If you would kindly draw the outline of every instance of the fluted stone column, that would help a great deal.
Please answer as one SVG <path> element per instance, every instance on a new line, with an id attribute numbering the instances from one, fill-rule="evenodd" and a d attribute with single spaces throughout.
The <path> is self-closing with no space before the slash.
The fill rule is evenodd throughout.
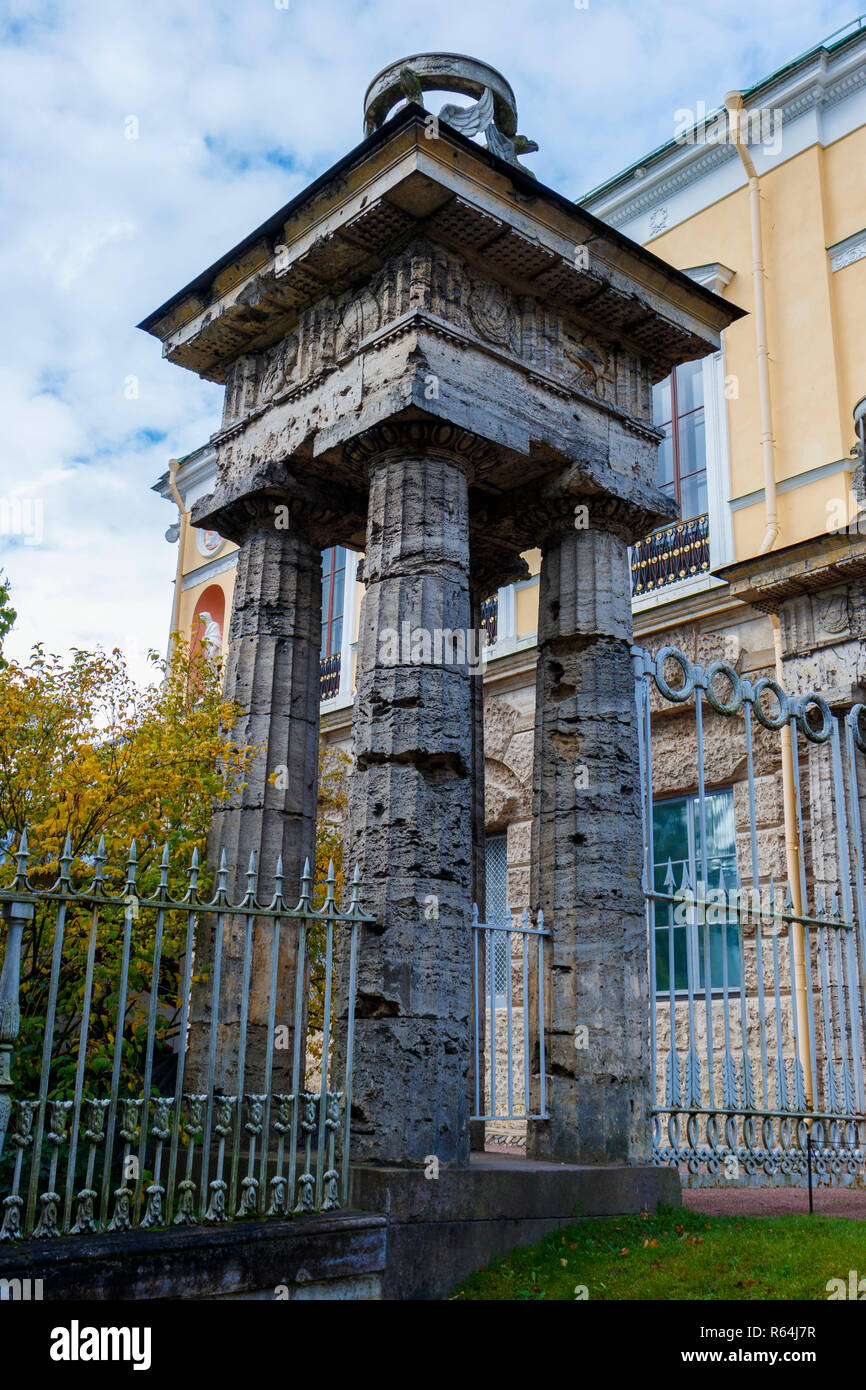
<path id="1" fill-rule="evenodd" d="M 649 1158 L 650 1120 L 647 941 L 641 882 L 642 840 L 637 733 L 630 644 L 631 614 L 627 541 L 605 530 L 575 530 L 573 525 L 547 540 L 541 565 L 534 766 L 533 898 L 543 909 L 552 938 L 545 984 L 548 1120 L 529 1125 L 528 1148 L 534 1157 L 586 1163 L 638 1163 Z M 533 1109 L 538 1107 L 537 1046 L 533 1047 Z"/>
<path id="2" fill-rule="evenodd" d="M 243 710 L 233 732 L 234 741 L 258 748 L 239 796 L 216 810 L 212 834 L 221 851 L 225 849 L 228 861 L 243 873 L 251 850 L 257 854 L 261 890 L 271 893 L 278 858 L 282 857 L 287 897 L 296 893 L 305 858 L 313 856 L 315 839 L 320 691 L 321 596 L 322 584 L 321 547 L 290 522 L 288 529 L 275 529 L 274 507 L 265 503 L 256 510 L 240 549 L 232 607 L 224 695 Z"/>
<path id="3" fill-rule="evenodd" d="M 477 904 L 483 919 L 486 900 L 486 838 L 484 784 L 484 717 L 483 674 L 481 669 L 470 678 L 472 745 L 471 761 L 472 837 L 472 903 Z M 486 597 L 484 581 L 477 581 L 473 573 L 470 584 L 471 625 L 474 631 L 482 633 L 482 606 Z M 485 1122 L 479 1119 L 470 1125 L 470 1146 L 473 1152 L 483 1152 L 485 1143 Z M 480 1035 L 477 1053 L 478 1086 L 482 1097 L 480 1112 L 484 1113 L 485 1039 Z M 469 1095 L 470 1113 L 474 1110 L 476 1083 L 476 1049 L 471 1048 L 469 1079 Z M 477 964 L 480 981 L 486 980 L 486 956 L 484 942 L 477 943 Z"/>
<path id="4" fill-rule="evenodd" d="M 258 497 L 241 504 L 242 518 L 233 517 L 240 546 L 229 636 L 224 695 L 242 710 L 231 736 L 236 743 L 257 748 L 242 788 L 214 813 L 208 846 L 209 860 L 216 865 L 223 850 L 230 868 L 229 897 L 237 902 L 246 891 L 246 872 L 251 852 L 257 857 L 259 902 L 271 900 L 278 860 L 282 856 L 284 897 L 293 904 L 297 899 L 305 858 L 314 863 L 320 690 L 321 537 L 305 532 L 302 516 L 290 515 L 288 527 L 277 526 L 279 497 Z M 230 1089 L 237 1052 L 242 999 L 244 920 L 236 918 L 224 936 L 218 1082 Z M 246 1060 L 247 1077 L 259 1085 L 263 1076 L 271 971 L 271 933 L 260 926 L 254 929 Z M 194 992 L 189 1066 L 202 1076 L 210 1021 L 210 989 Z M 291 933 L 283 932 L 275 1022 L 292 1029 L 294 945 Z M 291 1048 L 274 1053 L 274 1085 L 288 1080 Z M 197 968 L 211 957 L 213 922 L 207 940 L 197 944 Z"/>
<path id="5" fill-rule="evenodd" d="M 353 443 L 356 457 L 368 459 L 370 480 L 369 524 L 364 564 L 365 596 L 361 615 L 354 722 L 355 767 L 350 783 L 346 857 L 362 869 L 365 905 L 379 924 L 363 936 L 358 972 L 353 1099 L 353 1156 L 357 1161 L 416 1166 L 435 1154 L 443 1164 L 465 1164 L 469 1151 L 469 1073 L 471 1038 L 471 908 L 473 881 L 473 749 L 475 722 L 471 662 L 445 658 L 450 632 L 472 633 L 469 579 L 468 484 L 472 466 L 472 437 L 434 422 L 432 426 L 383 427 Z"/>

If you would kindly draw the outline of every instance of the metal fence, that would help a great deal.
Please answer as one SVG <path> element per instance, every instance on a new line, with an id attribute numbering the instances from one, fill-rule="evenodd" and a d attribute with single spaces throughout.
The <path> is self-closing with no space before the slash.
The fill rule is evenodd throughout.
<path id="1" fill-rule="evenodd" d="M 28 877 L 26 835 L 15 857 L 15 880 L 0 893 L 7 930 L 0 989 L 0 1177 L 1 1241 L 227 1221 L 338 1209 L 347 1199 L 356 967 L 363 913 L 357 872 L 346 911 L 338 910 L 333 864 L 318 908 L 308 864 L 296 907 L 284 901 L 281 864 L 270 903 L 257 901 L 255 862 L 251 858 L 243 901 L 229 903 L 224 855 L 212 897 L 200 897 L 197 854 L 186 874 L 186 891 L 172 896 L 168 851 L 162 856 L 155 892 L 140 896 L 134 844 L 124 873 L 108 888 L 102 842 L 85 886 L 74 887 L 69 841 L 52 888 L 36 888 Z M 270 989 L 262 1006 L 254 1002 L 253 955 L 268 966 Z M 259 1053 L 247 1052 L 254 1012 L 262 1008 Z M 208 934 L 212 947 L 205 970 L 194 955 Z M 292 1001 L 285 1024 L 275 1014 L 280 994 Z M 229 1038 L 223 1029 L 230 1015 L 238 1024 Z M 42 1033 L 41 1056 L 36 1056 L 35 1032 Z M 229 1068 L 231 1093 L 219 1081 Z"/>
<path id="2" fill-rule="evenodd" d="M 669 646 L 652 655 L 634 647 L 646 853 L 645 884 L 649 946 L 654 1162 L 676 1165 L 688 1184 L 801 1182 L 807 1178 L 807 1139 L 818 1181 L 860 1184 L 866 1169 L 863 1062 L 866 907 L 862 813 L 866 790 L 866 705 L 836 715 L 818 692 L 795 697 L 768 677 L 751 682 L 722 660 L 703 667 Z M 781 766 L 787 756 L 792 776 L 793 815 L 784 820 Z"/>
<path id="3" fill-rule="evenodd" d="M 544 949 L 550 933 L 544 927 L 543 912 L 539 911 L 535 928 L 531 926 L 527 908 L 519 919 L 506 908 L 501 920 L 481 923 L 476 904 L 473 914 L 474 1114 L 471 1119 L 489 1121 L 521 1121 L 546 1118 L 546 1068 L 544 1030 Z M 531 1049 L 535 1038 L 538 1046 L 539 1110 L 533 1114 L 529 1110 Z M 531 1026 L 533 1009 L 536 1015 L 535 1026 Z"/>

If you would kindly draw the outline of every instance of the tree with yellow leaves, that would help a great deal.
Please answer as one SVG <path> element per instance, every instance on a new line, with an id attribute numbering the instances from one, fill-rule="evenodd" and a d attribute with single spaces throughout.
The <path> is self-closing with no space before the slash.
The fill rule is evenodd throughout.
<path id="1" fill-rule="evenodd" d="M 8 884 L 15 872 L 14 851 L 26 826 L 29 844 L 28 877 L 35 888 L 48 889 L 56 882 L 65 845 L 75 888 L 90 883 L 103 836 L 106 892 L 122 895 L 131 843 L 136 845 L 138 894 L 145 899 L 157 890 L 163 846 L 168 846 L 170 889 L 179 897 L 186 887 L 183 871 L 194 851 L 203 852 L 213 803 L 228 798 L 242 781 L 252 750 L 236 746 L 229 737 L 238 711 L 223 697 L 220 660 L 205 643 L 190 656 L 178 644 L 170 662 L 151 654 L 157 681 L 141 689 L 131 678 L 121 652 L 73 650 L 68 661 L 35 646 L 27 665 L 6 664 L 0 682 L 0 883 Z M 47 1006 L 56 905 L 39 906 L 22 945 L 21 1030 L 16 1046 L 16 1088 L 25 1095 L 35 1086 Z M 90 918 L 86 904 L 67 906 L 51 1093 L 70 1095 L 76 1063 Z M 85 1075 L 88 1088 L 110 1069 L 120 985 L 124 914 L 101 908 Z M 130 1048 L 126 1073 L 136 1076 L 135 1057 L 145 1049 L 146 1019 L 137 1003 L 151 987 L 153 924 L 135 923 L 133 928 L 124 1037 Z M 184 947 L 181 913 L 167 913 L 159 994 L 176 986 Z M 156 1050 L 164 1046 L 173 1021 L 162 1017 Z"/>

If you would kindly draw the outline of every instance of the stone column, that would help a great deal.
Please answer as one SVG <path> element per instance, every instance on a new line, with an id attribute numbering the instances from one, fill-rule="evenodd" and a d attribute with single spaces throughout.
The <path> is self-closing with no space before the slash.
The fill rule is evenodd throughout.
<path id="1" fill-rule="evenodd" d="M 472 833 L 472 902 L 477 905 L 483 921 L 486 898 L 486 838 L 484 793 L 483 672 L 479 669 L 470 678 L 472 741 L 471 763 Z M 474 571 L 470 583 L 471 627 L 478 634 L 482 633 L 482 605 L 487 596 L 485 582 L 478 580 Z M 470 1124 L 470 1147 L 473 1152 L 483 1152 L 485 1144 L 485 1124 L 482 1119 Z M 476 1056 L 474 1045 L 471 1050 L 469 1077 L 469 1097 L 470 1113 L 474 1110 L 476 1081 Z M 478 1068 L 483 1111 L 485 1063 L 485 1045 L 482 1039 L 478 1049 Z M 486 959 L 483 943 L 479 942 L 477 948 L 477 962 L 480 982 L 486 979 Z M 483 984 L 480 991 L 483 1000 Z"/>
<path id="2" fill-rule="evenodd" d="M 212 831 L 214 849 L 225 850 L 229 864 L 236 867 L 238 888 L 242 886 L 250 851 L 256 852 L 259 871 L 260 898 L 272 893 L 277 860 L 282 857 L 287 899 L 297 893 L 305 858 L 314 854 L 318 763 L 322 567 L 319 537 L 310 537 L 291 513 L 286 530 L 275 527 L 275 509 L 279 500 L 262 499 L 249 505 L 249 525 L 240 545 L 229 636 L 225 695 L 243 710 L 233 732 L 234 741 L 258 748 L 240 795 L 216 810 Z"/>
<path id="3" fill-rule="evenodd" d="M 545 985 L 548 1120 L 529 1124 L 528 1151 L 534 1157 L 585 1163 L 639 1163 L 649 1159 L 650 1115 L 647 941 L 641 882 L 643 850 L 634 687 L 630 655 L 631 611 L 627 542 L 608 530 L 564 530 L 565 523 L 544 545 L 540 584 L 534 764 L 533 895 L 552 934 Z M 534 1044 L 533 1108 L 538 1108 L 537 1048 Z"/>
<path id="4" fill-rule="evenodd" d="M 468 485 L 478 441 L 445 424 L 416 422 L 381 427 L 351 443 L 352 455 L 369 463 L 370 496 L 354 719 L 354 769 L 350 784 L 346 855 L 349 866 L 360 864 L 366 909 L 377 917 L 378 928 L 364 933 L 359 959 L 353 1098 L 353 1157 L 361 1162 L 418 1166 L 431 1154 L 450 1165 L 468 1162 L 471 1029 L 471 908 L 473 881 L 473 676 L 464 643 L 472 625 L 469 579 Z M 451 645 L 450 633 L 463 633 L 464 652 Z"/>
<path id="5" fill-rule="evenodd" d="M 259 902 L 267 902 L 273 894 L 277 861 L 282 856 L 285 900 L 296 903 L 305 859 L 314 862 L 317 788 L 320 686 L 321 536 L 308 533 L 290 506 L 287 526 L 276 525 L 286 517 L 287 497 L 258 496 L 236 505 L 232 515 L 232 535 L 240 545 L 229 636 L 224 694 L 242 709 L 232 734 L 235 743 L 258 748 L 241 789 L 213 814 L 208 850 L 210 862 L 217 865 L 224 850 L 230 870 L 229 897 L 234 903 L 244 896 L 250 852 L 257 857 Z M 245 923 L 236 917 L 224 935 L 218 1082 L 230 1089 L 240 1021 Z M 254 927 L 246 1074 L 258 1084 L 263 1076 L 271 971 L 271 934 Z M 210 1024 L 209 988 L 194 993 L 189 1066 L 201 1076 Z M 292 934 L 284 931 L 276 1010 L 277 1023 L 292 1028 L 294 957 Z M 291 1048 L 275 1053 L 275 1082 L 287 1082 Z M 197 943 L 198 958 L 207 963 L 213 948 L 212 939 Z"/>

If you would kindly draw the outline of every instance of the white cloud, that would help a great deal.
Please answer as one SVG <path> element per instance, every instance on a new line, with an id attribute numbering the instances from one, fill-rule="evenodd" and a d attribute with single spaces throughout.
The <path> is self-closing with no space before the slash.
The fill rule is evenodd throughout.
<path id="1" fill-rule="evenodd" d="M 162 539 L 172 512 L 149 489 L 169 459 L 203 443 L 218 421 L 219 389 L 161 361 L 158 344 L 133 326 L 362 138 L 361 101 L 377 70 L 402 55 L 433 49 L 473 53 L 503 70 L 518 95 L 521 129 L 542 147 L 530 162 L 540 178 L 573 198 L 672 136 L 677 108 L 719 104 L 727 88 L 748 86 L 851 19 L 848 1 L 728 0 L 714 8 L 680 0 L 591 0 L 585 11 L 564 0 L 505 6 L 497 0 L 439 0 L 434 6 L 375 0 L 293 0 L 285 10 L 268 0 L 154 0 L 144 6 L 92 0 L 84 6 L 7 0 L 1 25 L 0 84 L 4 137 L 0 145 L 0 189 L 8 228 L 0 248 L 6 377 L 1 394 L 0 498 L 41 498 L 45 533 L 40 547 L 0 535 L 0 564 L 10 574 L 20 621 L 8 644 L 18 656 L 36 639 L 59 651 L 74 645 L 122 645 L 142 675 L 146 648 L 165 645 L 176 552 Z M 129 375 L 139 379 L 137 400 L 123 393 Z"/>

